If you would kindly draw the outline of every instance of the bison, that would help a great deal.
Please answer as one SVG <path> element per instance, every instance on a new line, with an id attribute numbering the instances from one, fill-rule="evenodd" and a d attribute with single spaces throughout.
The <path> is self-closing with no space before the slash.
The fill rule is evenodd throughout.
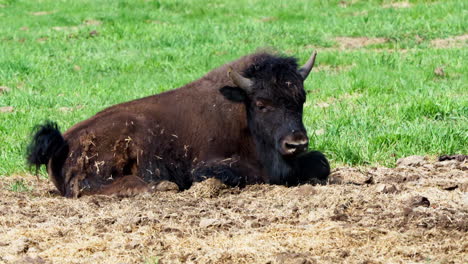
<path id="1" fill-rule="evenodd" d="M 315 151 L 307 152 L 309 140 L 302 119 L 306 94 L 303 85 L 315 62 L 316 51 L 300 69 L 295 58 L 264 52 L 259 52 L 246 56 L 215 69 L 199 79 L 178 89 L 112 106 L 77 124 L 61 135 L 56 123 L 49 121 L 35 127 L 32 138 L 27 150 L 27 161 L 38 168 L 45 163 L 51 181 L 64 197 L 76 197 L 93 194 L 106 194 L 129 195 L 152 190 L 157 183 L 167 180 L 176 183 L 181 191 L 187 189 L 194 183 L 212 177 L 217 178 L 227 185 L 243 187 L 248 184 L 265 183 L 291 186 L 306 183 L 322 183 L 326 181 L 330 172 L 329 163 L 322 153 Z"/>

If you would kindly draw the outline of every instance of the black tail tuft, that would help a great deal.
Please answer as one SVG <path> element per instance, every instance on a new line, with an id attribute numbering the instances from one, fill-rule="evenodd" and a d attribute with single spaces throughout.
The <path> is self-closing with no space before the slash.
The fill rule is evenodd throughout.
<path id="1" fill-rule="evenodd" d="M 49 160 L 55 153 L 55 152 L 65 144 L 65 141 L 59 130 L 58 125 L 54 122 L 50 121 L 46 121 L 43 125 L 37 125 L 33 130 L 33 138 L 31 142 L 27 148 L 27 161 L 30 166 L 35 165 L 37 170 L 42 164 L 47 164 Z"/>

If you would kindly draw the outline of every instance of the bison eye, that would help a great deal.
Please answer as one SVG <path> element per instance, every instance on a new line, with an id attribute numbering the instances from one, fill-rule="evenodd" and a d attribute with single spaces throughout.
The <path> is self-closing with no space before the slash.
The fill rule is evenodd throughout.
<path id="1" fill-rule="evenodd" d="M 258 110 L 262 111 L 263 112 L 267 112 L 273 110 L 273 107 L 269 104 L 268 103 L 261 100 L 257 100 L 255 103 Z"/>

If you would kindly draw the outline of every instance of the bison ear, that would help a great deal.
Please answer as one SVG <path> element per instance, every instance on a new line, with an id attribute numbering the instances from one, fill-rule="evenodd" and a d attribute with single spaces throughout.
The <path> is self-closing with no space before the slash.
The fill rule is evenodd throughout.
<path id="1" fill-rule="evenodd" d="M 234 102 L 243 102 L 246 100 L 247 96 L 246 92 L 242 89 L 237 87 L 225 86 L 219 90 L 222 95 L 227 99 Z"/>

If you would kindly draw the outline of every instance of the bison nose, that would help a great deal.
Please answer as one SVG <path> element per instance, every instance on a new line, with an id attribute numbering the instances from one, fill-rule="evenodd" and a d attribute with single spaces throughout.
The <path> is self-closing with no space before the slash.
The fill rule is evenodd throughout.
<path id="1" fill-rule="evenodd" d="M 281 143 L 281 151 L 283 155 L 289 155 L 298 154 L 303 152 L 307 150 L 308 144 L 308 139 L 306 135 L 302 133 L 294 133 L 296 134 L 289 135 L 284 138 Z"/>

